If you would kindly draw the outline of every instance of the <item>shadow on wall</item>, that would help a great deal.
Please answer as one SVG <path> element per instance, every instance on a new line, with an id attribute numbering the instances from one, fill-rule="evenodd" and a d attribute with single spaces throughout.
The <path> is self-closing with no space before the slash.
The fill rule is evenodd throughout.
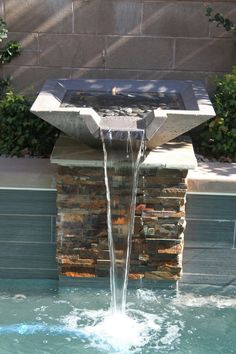
<path id="1" fill-rule="evenodd" d="M 24 49 L 21 56 L 3 69 L 5 76 L 11 75 L 16 87 L 24 90 L 27 94 L 37 91 L 48 78 L 82 78 L 165 79 L 200 79 L 207 82 L 208 78 L 231 69 L 236 52 L 234 41 L 230 38 L 221 39 L 225 32 L 216 33 L 212 30 L 205 15 L 205 8 L 203 3 L 177 3 L 172 1 L 160 2 L 148 2 L 129 0 L 125 1 L 97 0 L 41 0 L 21 0 L 21 7 L 18 0 L 5 0 L 5 8 L 4 17 L 9 26 L 10 36 L 21 41 Z M 232 18 L 236 15 L 236 9 L 222 4 L 222 11 Z"/>

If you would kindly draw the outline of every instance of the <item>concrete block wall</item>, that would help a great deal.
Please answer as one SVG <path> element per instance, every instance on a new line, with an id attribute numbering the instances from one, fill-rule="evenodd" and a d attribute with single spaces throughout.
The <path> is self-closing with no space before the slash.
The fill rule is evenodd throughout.
<path id="1" fill-rule="evenodd" d="M 10 64 L 2 68 L 4 76 L 11 75 L 16 87 L 30 94 L 37 91 L 47 78 L 76 78 L 80 77 L 91 78 L 180 79 L 202 79 L 211 90 L 212 80 L 216 75 L 229 71 L 235 63 L 236 48 L 234 39 L 222 29 L 208 22 L 205 13 L 207 4 L 213 5 L 215 11 L 220 11 L 227 17 L 236 20 L 236 1 L 198 0 L 199 1 L 163 0 L 35 0 L 0 0 L 0 15 L 7 21 L 9 28 L 9 39 L 17 39 L 22 43 L 23 51 L 21 55 Z"/>

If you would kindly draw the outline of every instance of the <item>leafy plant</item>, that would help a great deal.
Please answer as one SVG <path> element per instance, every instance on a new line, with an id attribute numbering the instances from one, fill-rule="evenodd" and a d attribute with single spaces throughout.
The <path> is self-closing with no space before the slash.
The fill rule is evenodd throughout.
<path id="1" fill-rule="evenodd" d="M 50 154 L 56 139 L 58 136 L 58 130 L 37 117 L 30 112 L 30 104 L 24 96 L 14 93 L 12 89 L 8 88 L 4 97 L 0 102 L 0 129 L 1 133 L 0 138 L 0 154 L 3 154 L 21 156 L 27 154 L 31 155 L 44 156 Z"/>
<path id="2" fill-rule="evenodd" d="M 217 27 L 222 26 L 223 26 L 226 31 L 228 32 L 232 31 L 232 33 L 235 37 L 236 35 L 236 27 L 234 23 L 229 19 L 224 17 L 221 13 L 217 13 L 213 14 L 213 9 L 209 6 L 208 6 L 206 11 L 206 15 L 209 19 L 210 22 L 215 22 Z"/>
<path id="3" fill-rule="evenodd" d="M 1 64 L 10 63 L 12 59 L 19 55 L 21 51 L 21 45 L 16 41 L 8 41 L 0 50 L 0 62 Z M 0 20 L 0 42 L 1 42 L 6 39 L 8 35 L 8 31 L 6 21 L 5 23 L 1 17 Z"/>
<path id="4" fill-rule="evenodd" d="M 0 153 L 1 154 L 23 156 L 27 154 L 31 155 L 44 156 L 50 154 L 53 146 L 58 135 L 58 130 L 37 117 L 30 112 L 30 103 L 24 96 L 14 93 L 10 86 L 9 78 L 0 80 Z M 19 55 L 21 51 L 21 45 L 16 41 L 8 41 L 0 49 L 0 65 L 2 64 L 10 63 L 12 59 Z M 7 24 L 0 17 L 0 43 L 7 39 L 8 33 Z"/>
<path id="5" fill-rule="evenodd" d="M 2 18 L 0 18 L 0 41 L 1 43 L 3 39 L 7 38 L 7 35 L 8 31 L 6 23 L 4 22 Z"/>
<path id="6" fill-rule="evenodd" d="M 14 41 L 9 41 L 11 42 L 6 42 L 5 45 L 0 47 L 0 65 L 7 64 L 5 63 L 10 63 L 12 59 L 19 55 L 21 51 L 21 46 L 18 42 Z M 8 35 L 8 30 L 6 22 L 1 18 L 0 19 L 0 43 L 7 39 Z M 5 78 L 7 79 L 0 79 L 0 99 L 3 97 L 9 85 L 10 78 Z"/>
<path id="7" fill-rule="evenodd" d="M 229 157 L 236 158 L 236 67 L 234 67 L 232 73 L 227 74 L 222 78 L 218 80 L 216 90 L 212 100 L 216 113 L 216 117 L 206 124 L 205 129 L 200 135 L 200 152 L 219 158 L 220 157 Z"/>

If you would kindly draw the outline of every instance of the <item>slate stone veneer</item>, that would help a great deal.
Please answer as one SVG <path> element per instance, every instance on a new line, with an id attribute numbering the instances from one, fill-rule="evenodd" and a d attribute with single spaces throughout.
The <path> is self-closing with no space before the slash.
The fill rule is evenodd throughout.
<path id="1" fill-rule="evenodd" d="M 150 279 L 161 279 L 176 280 L 180 278 L 182 270 L 182 258 L 185 222 L 185 197 L 187 188 L 185 178 L 188 170 L 162 169 L 152 169 L 140 170 L 136 207 L 134 233 L 132 240 L 132 248 L 129 277 L 135 279 L 145 278 Z M 60 275 L 79 277 L 97 277 L 109 275 L 109 268 L 110 264 L 109 257 L 107 231 L 107 206 L 104 181 L 104 172 L 102 167 L 90 167 L 58 166 L 57 181 L 57 205 L 58 209 L 57 228 L 57 255 Z M 118 219 L 111 215 L 117 228 L 117 237 L 122 237 L 122 229 L 125 228 L 124 219 L 120 213 Z M 112 178 L 117 180 L 119 193 L 126 186 L 122 182 L 122 177 L 114 174 Z"/>

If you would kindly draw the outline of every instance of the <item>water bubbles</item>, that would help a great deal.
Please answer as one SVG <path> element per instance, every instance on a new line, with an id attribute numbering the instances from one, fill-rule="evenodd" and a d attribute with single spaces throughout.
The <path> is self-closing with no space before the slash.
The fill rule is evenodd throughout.
<path id="1" fill-rule="evenodd" d="M 150 290 L 138 289 L 137 292 L 137 298 L 140 299 L 141 299 L 146 302 L 149 301 L 149 302 L 152 301 L 150 302 L 155 301 L 157 301 L 157 299 L 154 291 Z"/>
<path id="2" fill-rule="evenodd" d="M 16 294 L 16 296 L 15 294 L 13 298 L 14 300 L 20 302 L 18 301 L 22 301 L 26 300 L 27 297 L 23 294 Z"/>

